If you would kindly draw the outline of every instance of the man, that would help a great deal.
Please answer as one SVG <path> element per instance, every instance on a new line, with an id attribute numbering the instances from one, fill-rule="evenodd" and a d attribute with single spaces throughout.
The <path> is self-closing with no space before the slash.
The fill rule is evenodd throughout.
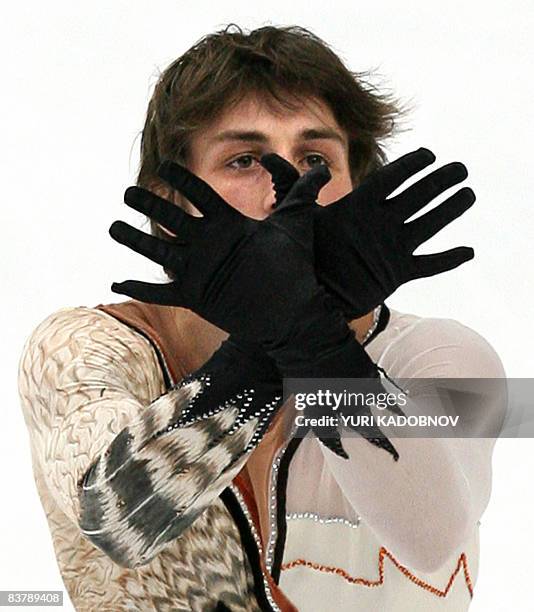
<path id="1" fill-rule="evenodd" d="M 167 68 L 156 87 L 146 118 L 138 184 L 196 216 L 171 215 L 161 202 L 143 190 L 127 190 L 126 203 L 151 214 L 153 234 L 168 241 L 165 248 L 114 224 L 113 237 L 163 264 L 175 284 L 167 290 L 126 283 L 116 289 L 142 299 L 94 308 L 64 309 L 50 316 L 32 333 L 21 360 L 20 391 L 31 438 L 36 482 L 49 520 L 58 560 L 69 594 L 78 609 L 291 610 L 367 609 L 372 610 L 464 610 L 469 606 L 478 569 L 478 521 L 489 500 L 492 441 L 447 439 L 377 440 L 349 437 L 339 441 L 291 438 L 292 408 L 280 405 L 280 374 L 373 377 L 378 363 L 391 377 L 416 380 L 427 377 L 503 377 L 501 362 L 483 338 L 458 323 L 389 311 L 382 300 L 406 280 L 450 269 L 470 257 L 461 250 L 419 261 L 409 278 L 401 278 L 393 263 L 414 264 L 401 239 L 391 252 L 380 240 L 393 221 L 380 229 L 385 194 L 350 233 L 316 209 L 313 231 L 307 209 L 315 199 L 327 211 L 356 211 L 388 176 L 382 173 L 365 199 L 355 187 L 384 161 L 378 141 L 390 133 L 398 113 L 393 103 L 369 90 L 314 36 L 299 28 L 263 28 L 249 34 L 228 30 L 209 36 Z M 466 178 L 462 164 L 450 164 L 417 183 L 395 206 L 413 214 L 438 194 Z M 424 149 L 394 168 L 398 184 L 434 160 Z M 472 203 L 471 191 L 462 189 L 449 202 L 449 222 Z M 438 230 L 435 217 L 417 226 L 427 238 Z M 300 180 L 279 160 L 264 156 L 274 152 L 305 175 Z M 354 257 L 338 260 L 343 244 L 354 249 Z M 177 307 L 178 288 L 188 299 L 188 309 Z M 242 250 L 241 228 L 254 228 Z M 303 292 L 275 287 L 290 281 Z M 183 163 L 191 174 L 177 166 L 160 164 L 167 160 Z M 247 273 L 235 275 L 235 258 Z M 221 210 L 232 223 L 219 223 Z M 234 339 L 219 348 L 229 331 Z M 411 170 L 398 180 L 399 167 Z"/>

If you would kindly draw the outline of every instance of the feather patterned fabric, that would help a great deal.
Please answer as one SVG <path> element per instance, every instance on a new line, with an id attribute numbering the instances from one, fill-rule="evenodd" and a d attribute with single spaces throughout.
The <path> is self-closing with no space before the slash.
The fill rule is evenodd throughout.
<path id="1" fill-rule="evenodd" d="M 176 414 L 193 407 L 200 394 L 205 393 L 210 376 L 189 380 L 173 391 L 173 403 L 161 402 L 155 411 L 149 407 L 143 419 L 123 430 L 104 453 L 93 462 L 80 484 L 81 517 L 80 524 L 83 533 L 117 563 L 131 568 L 146 563 L 172 540 L 181 535 L 229 484 L 245 464 L 259 425 L 260 417 L 250 417 L 241 422 L 239 418 L 243 413 L 238 406 L 253 398 L 244 393 L 217 407 L 212 415 L 200 417 L 184 426 Z"/>
<path id="2" fill-rule="evenodd" d="M 213 610 L 222 604 L 240 612 L 260 610 L 253 593 L 253 575 L 235 521 L 218 495 L 241 469 L 277 404 L 276 388 L 269 380 L 251 387 L 239 371 L 217 372 L 217 364 L 211 359 L 197 375 L 187 378 L 166 394 L 157 358 L 150 343 L 141 335 L 99 310 L 79 307 L 59 310 L 40 324 L 27 341 L 20 363 L 19 390 L 30 437 L 35 480 L 49 523 L 59 566 L 67 589 L 77 610 Z M 213 398 L 226 398 L 220 405 Z"/>

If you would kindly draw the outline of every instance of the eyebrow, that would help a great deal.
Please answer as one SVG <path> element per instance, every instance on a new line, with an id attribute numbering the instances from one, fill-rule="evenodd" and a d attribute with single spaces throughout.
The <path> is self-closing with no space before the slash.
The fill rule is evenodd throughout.
<path id="1" fill-rule="evenodd" d="M 325 139 L 335 140 L 341 143 L 341 144 L 345 144 L 346 140 L 337 130 L 330 128 L 312 128 L 304 130 L 299 135 L 305 140 L 318 140 Z"/>
<path id="2" fill-rule="evenodd" d="M 227 142 L 232 141 L 251 142 L 255 142 L 264 144 L 268 142 L 268 137 L 262 132 L 254 130 L 226 130 L 213 137 L 214 142 Z M 331 128 L 310 128 L 302 130 L 298 135 L 302 140 L 335 140 L 343 144 L 346 142 L 342 135 L 337 131 Z"/>
<path id="3" fill-rule="evenodd" d="M 238 141 L 256 142 L 265 143 L 269 140 L 263 132 L 252 130 L 226 130 L 213 137 L 213 140 L 217 142 Z"/>

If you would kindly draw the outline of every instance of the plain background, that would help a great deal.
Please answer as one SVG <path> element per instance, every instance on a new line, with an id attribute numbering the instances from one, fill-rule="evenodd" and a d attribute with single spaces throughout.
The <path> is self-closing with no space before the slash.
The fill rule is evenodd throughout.
<path id="1" fill-rule="evenodd" d="M 40 321 L 59 307 L 119 301 L 109 290 L 110 283 L 128 278 L 163 279 L 156 266 L 111 241 L 106 230 L 116 217 L 142 226 L 142 219 L 121 203 L 124 189 L 135 181 L 140 133 L 149 96 L 159 71 L 204 35 L 233 21 L 248 28 L 266 24 L 306 26 L 331 44 L 353 70 L 378 69 L 378 82 L 415 106 L 408 120 L 409 129 L 388 146 L 390 159 L 422 145 L 433 149 L 440 164 L 459 159 L 467 165 L 478 201 L 472 209 L 421 250 L 426 253 L 466 243 L 475 247 L 476 259 L 447 275 L 406 285 L 387 303 L 404 312 L 457 319 L 481 333 L 498 351 L 509 377 L 530 377 L 533 371 L 532 262 L 534 180 L 530 155 L 532 143 L 534 5 L 529 0 L 509 2 L 410 1 L 354 2 L 203 2 L 101 0 L 92 2 L 28 2 L 3 6 L 1 27 L 2 217 L 4 228 L 0 242 L 3 296 L 2 382 L 4 405 L 0 442 L 2 473 L 0 517 L 2 528 L 0 589 L 63 589 L 45 517 L 33 483 L 28 441 L 16 390 L 17 365 L 24 341 Z M 482 519 L 480 571 L 472 611 L 532 610 L 530 549 L 533 543 L 531 474 L 534 468 L 532 440 L 498 440 L 495 452 L 492 499 Z"/>

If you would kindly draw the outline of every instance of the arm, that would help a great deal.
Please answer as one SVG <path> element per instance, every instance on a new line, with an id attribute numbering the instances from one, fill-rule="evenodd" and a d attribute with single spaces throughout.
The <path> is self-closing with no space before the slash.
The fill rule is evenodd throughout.
<path id="1" fill-rule="evenodd" d="M 400 461 L 392 465 L 388 458 L 358 437 L 344 437 L 343 444 L 351 459 L 343 462 L 321 445 L 326 463 L 352 506 L 372 528 L 386 547 L 391 548 L 402 562 L 417 570 L 431 572 L 437 570 L 471 534 L 488 503 L 491 489 L 491 459 L 495 438 L 395 438 L 394 443 L 401 457 Z M 397 378 L 412 379 L 410 404 L 402 408 L 406 414 L 428 414 L 429 402 L 420 378 L 505 378 L 502 364 L 493 349 L 476 333 L 453 321 L 425 319 L 419 322 L 413 330 L 384 353 L 384 367 Z M 492 398 L 493 405 L 463 405 L 462 410 L 479 411 L 476 421 L 481 422 L 489 414 L 493 421 L 503 421 L 506 397 L 500 395 Z M 395 437 L 394 428 L 383 427 L 386 436 Z M 465 432 L 474 436 L 476 432 Z"/>
<path id="2" fill-rule="evenodd" d="M 238 364 L 229 368 L 226 359 L 212 357 L 204 367 L 166 394 L 156 355 L 146 339 L 103 312 L 87 308 L 61 309 L 38 326 L 26 344 L 20 363 L 19 386 L 24 415 L 29 431 L 34 459 L 40 463 L 48 486 L 59 507 L 91 541 L 120 565 L 132 567 L 149 562 L 169 541 L 179 536 L 232 480 L 244 465 L 251 447 L 268 423 L 268 416 L 277 404 L 276 395 L 279 383 L 267 379 L 263 365 L 249 366 L 254 375 L 248 378 L 244 360 L 227 351 Z M 166 431 L 181 415 L 180 427 Z M 250 403 L 243 391 L 252 387 Z M 254 416 L 267 403 L 271 409 Z"/>
<path id="3" fill-rule="evenodd" d="M 340 310 L 333 308 L 326 292 L 316 279 L 313 264 L 313 207 L 319 190 L 330 178 L 328 167 L 321 165 L 313 168 L 297 180 L 270 216 L 261 221 L 250 219 L 236 210 L 205 182 L 183 166 L 168 161 L 159 166 L 159 175 L 203 212 L 201 219 L 191 216 L 170 202 L 143 188 L 129 187 L 125 193 L 125 203 L 159 223 L 180 238 L 170 241 L 151 236 L 121 221 L 115 221 L 110 228 L 110 235 L 117 241 L 172 271 L 174 280 L 164 284 L 132 280 L 112 284 L 112 291 L 146 302 L 185 307 L 248 344 L 258 344 L 274 362 L 282 377 L 358 377 L 372 379 L 368 391 L 383 392 L 377 367 L 353 336 Z M 336 428 L 329 428 L 327 435 L 320 440 L 340 456 L 346 456 Z M 397 460 L 399 456 L 389 441 L 376 428 L 367 439 L 385 449 Z M 271 163 L 282 164 L 282 159 L 272 155 Z"/>
<path id="4" fill-rule="evenodd" d="M 38 325 L 26 342 L 19 363 L 18 384 L 22 410 L 28 430 L 34 459 L 41 465 L 48 486 L 61 510 L 72 522 L 76 522 L 79 512 L 77 497 L 77 482 L 93 458 L 100 454 L 126 424 L 140 416 L 144 408 L 164 391 L 164 384 L 155 353 L 147 340 L 103 312 L 88 308 L 66 308 L 53 313 Z"/>

